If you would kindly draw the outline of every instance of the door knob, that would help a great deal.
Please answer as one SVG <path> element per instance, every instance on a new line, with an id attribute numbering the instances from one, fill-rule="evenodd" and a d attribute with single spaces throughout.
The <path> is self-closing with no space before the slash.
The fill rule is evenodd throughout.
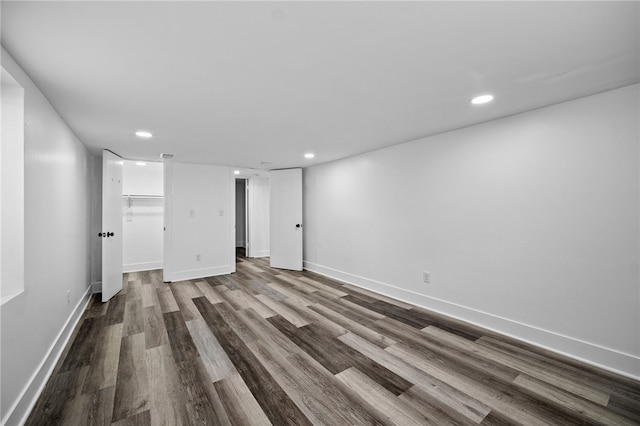
<path id="1" fill-rule="evenodd" d="M 114 233 L 113 232 L 109 232 L 106 234 L 107 236 L 108 237 L 114 236 Z"/>
<path id="2" fill-rule="evenodd" d="M 300 228 L 303 226 L 300 224 L 296 224 L 296 228 Z"/>
<path id="3" fill-rule="evenodd" d="M 105 233 L 104 235 L 101 231 L 98 235 L 99 237 L 103 237 L 107 235 Z"/>

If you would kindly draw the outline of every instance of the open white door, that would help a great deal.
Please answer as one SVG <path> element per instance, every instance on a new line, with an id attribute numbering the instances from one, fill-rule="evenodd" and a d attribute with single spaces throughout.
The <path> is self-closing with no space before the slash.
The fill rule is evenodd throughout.
<path id="1" fill-rule="evenodd" d="M 106 302 L 122 289 L 122 267 L 123 263 L 122 250 L 122 193 L 123 159 L 107 150 L 103 150 L 102 224 L 102 231 L 99 235 L 102 239 L 102 301 Z"/>
<path id="2" fill-rule="evenodd" d="M 302 255 L 303 241 L 302 218 L 302 172 L 301 168 L 272 171 L 270 182 L 270 263 L 271 267 L 293 270 L 302 270 Z"/>

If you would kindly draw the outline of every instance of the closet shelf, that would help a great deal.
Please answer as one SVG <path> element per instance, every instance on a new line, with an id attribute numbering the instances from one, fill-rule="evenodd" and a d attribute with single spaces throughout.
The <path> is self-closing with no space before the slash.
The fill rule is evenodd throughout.
<path id="1" fill-rule="evenodd" d="M 156 199 L 160 200 L 164 198 L 164 196 L 160 195 L 155 195 L 133 194 L 123 194 L 123 199 L 126 199 L 128 208 L 132 208 L 132 200 L 137 199 L 137 200 L 148 199 Z"/>
<path id="2" fill-rule="evenodd" d="M 132 198 L 147 199 L 164 198 L 164 196 L 162 195 L 153 195 L 133 194 L 123 194 L 123 197 L 128 198 Z"/>

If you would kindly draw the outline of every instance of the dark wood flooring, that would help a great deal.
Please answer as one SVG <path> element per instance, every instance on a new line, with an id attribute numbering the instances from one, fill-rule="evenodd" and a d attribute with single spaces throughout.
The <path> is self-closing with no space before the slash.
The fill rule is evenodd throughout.
<path id="1" fill-rule="evenodd" d="M 615 375 L 447 317 L 309 272 L 295 272 L 270 269 L 267 259 L 247 259 L 239 255 L 236 274 L 165 284 L 159 271 L 124 274 L 124 289 L 105 305 L 94 296 L 28 420 L 27 425 L 359 425 L 508 425 L 640 424 L 640 383 Z"/>

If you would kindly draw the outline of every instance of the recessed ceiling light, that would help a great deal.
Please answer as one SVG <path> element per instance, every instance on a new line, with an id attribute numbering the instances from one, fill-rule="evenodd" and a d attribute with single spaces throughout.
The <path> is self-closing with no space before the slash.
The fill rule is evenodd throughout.
<path id="1" fill-rule="evenodd" d="M 240 171 L 239 170 L 235 170 L 234 173 L 234 175 L 239 175 L 240 173 Z"/>
<path id="2" fill-rule="evenodd" d="M 303 155 L 305 156 L 304 157 L 308 159 L 314 158 L 316 156 L 312 153 L 307 153 Z"/>
<path id="3" fill-rule="evenodd" d="M 486 95 L 482 95 L 472 98 L 471 103 L 476 105 L 483 104 L 490 102 L 494 99 L 493 95 L 489 94 L 484 94 Z"/>
<path id="4" fill-rule="evenodd" d="M 147 131 L 137 131 L 136 130 L 135 135 L 141 138 L 150 138 L 153 136 L 152 133 L 151 133 Z"/>
<path id="5" fill-rule="evenodd" d="M 138 161 L 137 160 L 136 165 L 140 166 L 144 166 L 147 164 L 144 162 Z"/>

